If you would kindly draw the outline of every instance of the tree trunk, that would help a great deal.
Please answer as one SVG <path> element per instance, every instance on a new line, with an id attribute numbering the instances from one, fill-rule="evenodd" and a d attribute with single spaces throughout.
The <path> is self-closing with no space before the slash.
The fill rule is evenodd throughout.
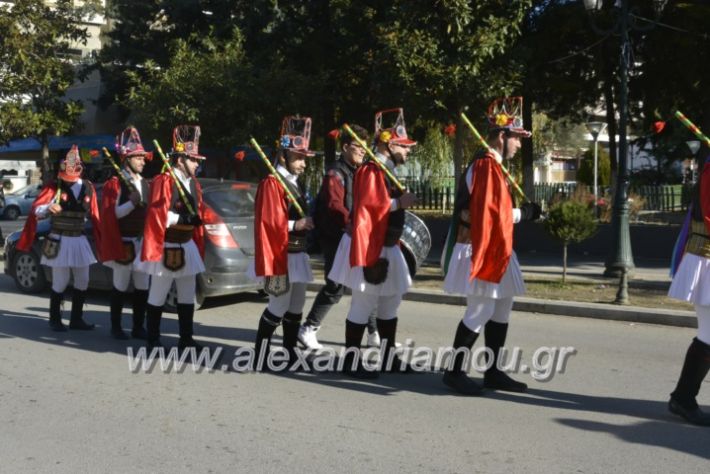
<path id="1" fill-rule="evenodd" d="M 45 132 L 41 137 L 41 160 L 40 164 L 41 176 L 42 184 L 45 185 L 54 178 L 51 173 L 51 169 L 50 162 L 48 141 L 49 139 L 48 135 Z"/>
<path id="2" fill-rule="evenodd" d="M 461 117 L 462 108 L 457 109 L 456 122 L 456 132 L 454 146 L 454 188 L 458 185 L 463 170 L 464 152 L 464 133 L 469 133 L 467 128 Z"/>
<path id="3" fill-rule="evenodd" d="M 564 241 L 566 242 L 563 242 L 563 267 L 562 282 L 563 286 L 566 282 L 567 264 L 567 252 L 568 242 Z"/>
<path id="4" fill-rule="evenodd" d="M 529 198 L 534 199 L 534 165 L 533 144 L 534 136 L 530 139 L 522 139 L 522 155 L 523 177 L 523 189 L 525 193 Z M 523 123 L 532 130 L 532 100 L 523 101 Z"/>

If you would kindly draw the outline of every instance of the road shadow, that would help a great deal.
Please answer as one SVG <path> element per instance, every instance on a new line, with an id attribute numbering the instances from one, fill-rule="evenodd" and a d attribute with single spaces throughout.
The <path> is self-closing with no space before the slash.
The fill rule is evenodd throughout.
<path id="1" fill-rule="evenodd" d="M 557 422 L 566 426 L 587 431 L 605 432 L 614 436 L 621 440 L 632 443 L 667 448 L 706 459 L 710 459 L 710 429 L 687 424 L 677 416 L 668 412 L 667 401 L 647 400 L 578 394 L 536 389 L 529 389 L 527 393 L 520 395 L 501 392 L 496 392 L 486 396 L 495 399 L 527 405 L 576 411 L 582 411 L 603 414 L 635 417 L 646 419 L 632 424 L 616 424 L 569 418 L 556 418 Z"/>

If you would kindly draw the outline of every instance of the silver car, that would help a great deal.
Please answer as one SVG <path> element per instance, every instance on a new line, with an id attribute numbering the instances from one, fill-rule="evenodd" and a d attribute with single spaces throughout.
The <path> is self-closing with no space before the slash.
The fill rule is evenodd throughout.
<path id="1" fill-rule="evenodd" d="M 34 184 L 22 188 L 12 193 L 5 194 L 5 205 L 2 209 L 2 217 L 8 220 L 16 220 L 19 216 L 28 215 L 33 202 L 41 190 L 41 185 Z"/>

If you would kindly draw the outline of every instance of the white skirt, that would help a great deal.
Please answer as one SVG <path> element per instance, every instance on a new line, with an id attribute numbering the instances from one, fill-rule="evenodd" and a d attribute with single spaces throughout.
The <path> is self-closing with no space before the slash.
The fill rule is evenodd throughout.
<path id="1" fill-rule="evenodd" d="M 134 245 L 135 253 L 135 259 L 130 265 L 126 264 L 122 264 L 112 260 L 103 262 L 103 266 L 104 265 L 115 270 L 117 269 L 121 270 L 122 269 L 131 268 L 135 271 L 142 271 L 138 270 L 138 266 L 141 262 L 142 238 L 122 238 L 123 242 L 127 242 L 132 241 Z"/>
<path id="2" fill-rule="evenodd" d="M 706 306 L 710 305 L 710 258 L 703 257 L 690 253 L 685 253 L 670 286 L 668 296 L 672 298 L 692 303 L 695 305 Z"/>
<path id="3" fill-rule="evenodd" d="M 141 272 L 157 276 L 165 276 L 173 278 L 177 278 L 194 275 L 205 271 L 204 263 L 197 247 L 194 241 L 191 240 L 184 244 L 171 243 L 167 242 L 164 245 L 165 248 L 172 248 L 181 247 L 184 249 L 185 265 L 179 271 L 171 271 L 164 267 L 162 259 L 159 261 L 139 261 L 135 266 L 135 270 Z"/>
<path id="4" fill-rule="evenodd" d="M 365 280 L 362 266 L 350 267 L 350 259 L 351 237 L 347 234 L 343 234 L 335 256 L 333 266 L 327 278 L 344 285 L 353 290 L 380 296 L 401 295 L 407 292 L 412 283 L 408 266 L 399 246 L 383 247 L 379 258 L 386 258 L 389 264 L 385 281 L 377 285 L 369 283 Z"/>
<path id="5" fill-rule="evenodd" d="M 512 253 L 508 266 L 500 282 L 496 283 L 485 281 L 478 279 L 470 280 L 472 245 L 463 243 L 456 243 L 453 249 L 447 273 L 444 280 L 444 292 L 455 294 L 477 296 L 496 299 L 506 298 L 523 295 L 526 291 L 522 273 L 515 251 Z"/>
<path id="6" fill-rule="evenodd" d="M 60 245 L 58 253 L 55 258 L 49 259 L 42 254 L 40 263 L 50 267 L 85 267 L 97 262 L 92 249 L 86 236 L 83 235 L 74 237 L 66 236 L 62 236 L 52 233 L 50 237 L 60 239 Z"/>
<path id="7" fill-rule="evenodd" d="M 288 258 L 287 262 L 289 281 L 292 283 L 308 283 L 313 281 L 313 276 L 309 258 L 307 253 L 303 252 L 296 253 L 288 253 Z M 252 280 L 259 283 L 263 283 L 264 277 L 255 275 L 255 260 L 252 258 L 247 269 L 247 276 Z"/>

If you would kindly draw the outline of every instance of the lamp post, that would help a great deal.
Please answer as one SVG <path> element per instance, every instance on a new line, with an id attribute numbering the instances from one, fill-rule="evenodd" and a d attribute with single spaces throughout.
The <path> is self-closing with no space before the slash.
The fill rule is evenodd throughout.
<path id="1" fill-rule="evenodd" d="M 598 217 L 598 137 L 604 130 L 607 125 L 603 122 L 599 122 L 593 121 L 586 124 L 587 129 L 593 138 L 594 144 L 593 180 L 594 207 L 596 216 Z"/>
<path id="2" fill-rule="evenodd" d="M 627 102 L 628 92 L 628 70 L 630 62 L 630 47 L 629 33 L 630 29 L 639 30 L 649 30 L 654 26 L 651 20 L 646 28 L 631 20 L 647 20 L 630 11 L 629 0 L 616 0 L 612 9 L 616 12 L 616 20 L 614 25 L 611 29 L 605 30 L 599 28 L 595 25 L 592 14 L 602 8 L 605 0 L 583 0 L 584 6 L 590 14 L 591 25 L 595 32 L 603 35 L 618 34 L 621 40 L 619 71 L 620 87 L 620 94 L 618 107 L 619 117 L 619 141 L 617 177 L 612 212 L 612 231 L 613 241 L 611 252 L 605 262 L 605 276 L 621 276 L 620 287 L 616 302 L 622 304 L 627 302 L 625 286 L 627 273 L 634 268 L 629 232 L 629 221 L 628 188 L 629 183 L 627 130 L 628 110 Z M 654 0 L 654 8 L 657 20 L 666 0 Z"/>
<path id="3" fill-rule="evenodd" d="M 691 177 L 690 182 L 694 184 L 696 181 L 696 170 L 698 169 L 698 165 L 696 161 L 697 154 L 700 148 L 701 144 L 700 140 L 690 140 L 685 142 L 691 153 L 690 169 L 691 173 Z"/>

